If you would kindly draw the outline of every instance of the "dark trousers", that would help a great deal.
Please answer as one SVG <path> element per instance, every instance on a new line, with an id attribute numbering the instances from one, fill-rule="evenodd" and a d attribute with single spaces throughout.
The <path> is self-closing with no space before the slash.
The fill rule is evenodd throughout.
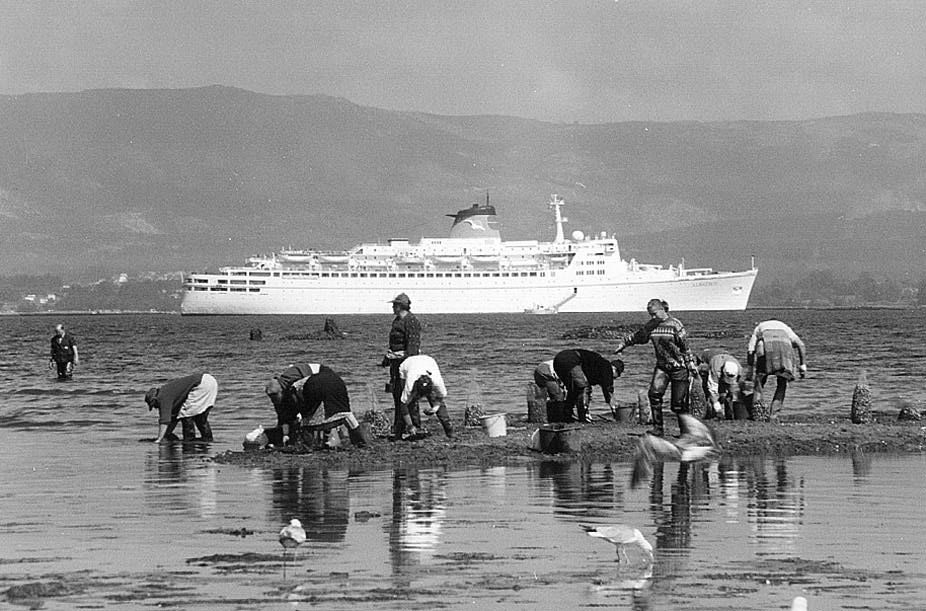
<path id="1" fill-rule="evenodd" d="M 454 433 L 452 422 L 449 416 L 449 412 L 445 404 L 442 399 L 435 414 L 443 429 L 447 437 L 453 437 Z M 421 428 L 420 417 L 419 403 L 416 401 L 408 406 L 410 411 L 414 407 L 414 413 L 403 408 L 401 402 L 399 409 L 401 411 L 399 417 L 404 424 L 404 416 L 407 412 L 412 419 L 413 423 L 416 428 Z"/>
<path id="2" fill-rule="evenodd" d="M 543 375 L 535 371 L 534 374 L 534 382 L 537 387 L 544 389 L 550 401 L 564 401 L 564 396 L 563 390 L 558 380 L 550 376 Z"/>
<path id="3" fill-rule="evenodd" d="M 390 362 L 390 387 L 394 403 L 394 415 L 393 434 L 400 437 L 405 431 L 405 424 L 402 414 L 402 403 L 401 399 L 404 383 L 401 378 L 399 371 L 401 363 L 401 359 L 397 359 Z M 408 406 L 408 412 L 411 418 L 413 425 L 417 428 L 421 428 L 421 421 L 418 402 L 416 401 Z"/>
<path id="4" fill-rule="evenodd" d="M 72 377 L 72 365 L 70 360 L 56 360 L 57 376 L 60 379 L 66 379 Z"/>
<path id="5" fill-rule="evenodd" d="M 208 415 L 212 408 L 210 407 L 202 413 L 195 416 L 180 419 L 184 441 L 191 441 L 196 439 L 195 429 L 199 430 L 202 441 L 213 441 L 213 435 L 208 420 Z"/>
<path id="6" fill-rule="evenodd" d="M 654 426 L 660 432 L 663 428 L 663 398 L 666 391 L 671 387 L 670 402 L 671 410 L 677 414 L 688 412 L 689 373 L 686 367 L 665 369 L 656 366 L 653 372 L 648 394 Z"/>
<path id="7" fill-rule="evenodd" d="M 770 408 L 772 414 L 777 414 L 782 408 L 786 393 L 789 378 L 784 376 L 773 376 L 763 373 L 757 373 L 755 377 L 754 394 L 753 402 L 759 402 L 762 398 L 762 394 L 769 377 L 776 377 L 776 386 Z"/>

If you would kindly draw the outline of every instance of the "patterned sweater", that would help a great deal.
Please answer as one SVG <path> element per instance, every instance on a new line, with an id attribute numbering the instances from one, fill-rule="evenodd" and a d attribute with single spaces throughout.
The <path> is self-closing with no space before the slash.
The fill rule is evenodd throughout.
<path id="1" fill-rule="evenodd" d="M 631 345 L 641 345 L 651 341 L 655 350 L 656 362 L 656 367 L 666 370 L 685 368 L 694 363 L 695 359 L 688 346 L 687 333 L 682 323 L 674 317 L 669 317 L 664 320 L 652 319 L 639 330 L 628 334 L 622 340 L 622 348 Z"/>

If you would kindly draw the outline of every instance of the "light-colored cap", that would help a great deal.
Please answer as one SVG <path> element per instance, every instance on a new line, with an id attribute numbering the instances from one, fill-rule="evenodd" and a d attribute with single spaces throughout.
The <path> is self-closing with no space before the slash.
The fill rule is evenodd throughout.
<path id="1" fill-rule="evenodd" d="M 724 362 L 721 368 L 721 375 L 726 381 L 730 382 L 735 381 L 740 374 L 740 366 L 733 360 Z"/>

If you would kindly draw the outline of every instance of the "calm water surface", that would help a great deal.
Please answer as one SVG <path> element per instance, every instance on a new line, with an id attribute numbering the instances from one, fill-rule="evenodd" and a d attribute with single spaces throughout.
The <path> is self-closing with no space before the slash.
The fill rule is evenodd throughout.
<path id="1" fill-rule="evenodd" d="M 372 470 L 254 469 L 212 464 L 210 455 L 239 447 L 245 431 L 273 419 L 262 381 L 296 358 L 323 361 L 345 375 L 357 411 L 388 404 L 379 363 L 390 316 L 378 317 L 340 317 L 338 322 L 351 336 L 337 343 L 286 338 L 322 329 L 322 317 L 184 318 L 173 316 L 83 316 L 64 319 L 79 340 L 82 362 L 72 382 L 58 383 L 47 366 L 47 344 L 55 318 L 0 318 L 5 345 L 0 355 L 0 589 L 30 581 L 64 584 L 71 595 L 47 599 L 45 608 L 143 608 L 164 605 L 182 608 L 395 608 L 476 607 L 691 609 L 782 609 L 797 593 L 809 597 L 812 609 L 913 609 L 926 607 L 923 456 L 728 460 L 687 470 L 670 464 L 641 490 L 628 490 L 628 464 L 527 464 L 487 469 L 416 468 Z M 786 410 L 845 415 L 859 371 L 867 371 L 877 408 L 892 409 L 896 400 L 919 398 L 926 366 L 923 313 L 886 311 L 751 312 L 682 315 L 696 349 L 721 345 L 741 355 L 754 322 L 775 316 L 789 322 L 808 344 L 811 375 L 790 389 Z M 522 389 L 535 363 L 574 343 L 557 339 L 578 325 L 640 322 L 644 316 L 425 316 L 424 347 L 442 363 L 456 414 L 472 399 L 512 413 L 524 411 Z M 147 387 L 199 368 L 215 374 L 221 389 L 212 424 L 218 440 L 207 447 L 159 447 L 138 440 L 155 436 L 156 420 L 141 400 Z M 614 522 L 637 525 L 658 550 L 652 574 L 618 567 L 612 545 L 585 536 L 578 524 Z M 618 399 L 631 401 L 646 383 L 652 363 L 651 348 L 637 347 L 626 352 L 627 372 L 617 386 Z M 310 540 L 284 570 L 275 532 L 294 515 L 305 522 Z M 251 326 L 263 328 L 264 342 L 247 341 Z M 607 351 L 609 342 L 587 341 L 585 347 Z M 227 533 L 244 528 L 255 533 L 242 537 Z"/>

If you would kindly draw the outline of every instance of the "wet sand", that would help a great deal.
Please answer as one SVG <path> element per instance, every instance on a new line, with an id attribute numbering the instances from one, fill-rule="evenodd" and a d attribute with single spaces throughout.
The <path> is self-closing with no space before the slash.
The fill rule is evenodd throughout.
<path id="1" fill-rule="evenodd" d="M 295 465 L 360 467 L 365 468 L 398 465 L 432 466 L 438 464 L 451 464 L 455 466 L 496 466 L 528 461 L 585 461 L 604 462 L 629 460 L 633 455 L 638 439 L 650 427 L 605 421 L 600 417 L 598 422 L 580 426 L 572 438 L 575 451 L 552 455 L 538 452 L 528 447 L 530 435 L 538 426 L 522 422 L 509 425 L 506 437 L 489 438 L 479 427 L 460 428 L 457 441 L 449 441 L 432 426 L 432 434 L 425 439 L 414 441 L 393 441 L 378 437 L 371 447 L 301 452 L 290 448 L 250 452 L 228 451 L 213 458 L 219 463 L 249 466 L 282 466 Z M 878 421 L 866 424 L 853 424 L 848 417 L 843 420 L 795 416 L 771 423 L 747 421 L 709 421 L 726 456 L 741 457 L 757 455 L 792 456 L 831 455 L 872 452 L 910 453 L 926 451 L 926 423 L 897 421 L 885 416 Z M 674 417 L 667 417 L 666 435 L 678 435 Z"/>

